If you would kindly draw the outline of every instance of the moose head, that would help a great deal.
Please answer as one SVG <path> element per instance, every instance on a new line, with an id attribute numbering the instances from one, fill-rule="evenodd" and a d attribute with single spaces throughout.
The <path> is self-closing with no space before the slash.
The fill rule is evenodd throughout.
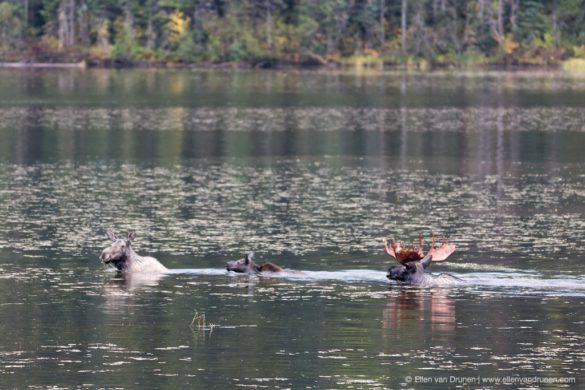
<path id="1" fill-rule="evenodd" d="M 131 247 L 131 243 L 135 238 L 135 232 L 131 231 L 128 233 L 126 238 L 118 238 L 112 230 L 108 230 L 107 233 L 108 238 L 112 241 L 111 245 L 103 250 L 100 256 L 100 260 L 105 264 L 111 264 L 119 270 L 124 269 L 128 260 L 133 256 L 133 251 Z"/>
<path id="2" fill-rule="evenodd" d="M 248 252 L 244 258 L 238 260 L 232 261 L 226 263 L 226 270 L 241 273 L 253 273 L 257 272 L 258 268 L 253 260 L 254 256 L 254 252 Z"/>

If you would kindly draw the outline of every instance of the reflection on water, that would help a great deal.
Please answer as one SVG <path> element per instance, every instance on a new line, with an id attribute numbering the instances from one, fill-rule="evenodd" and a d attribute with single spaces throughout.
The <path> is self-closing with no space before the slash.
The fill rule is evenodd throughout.
<path id="1" fill-rule="evenodd" d="M 310 72 L 297 71 L 275 72 L 241 71 L 187 71 L 127 70 L 118 71 L 98 70 L 26 70 L 0 69 L 0 106 L 23 106 L 58 105 L 108 107 L 119 106 L 153 106 L 174 107 L 197 106 L 271 107 L 290 106 L 360 106 L 365 107 L 422 106 L 539 106 L 552 104 L 582 107 L 585 88 L 585 79 L 582 75 L 559 72 L 435 72 L 431 73 L 407 72 Z"/>
<path id="2" fill-rule="evenodd" d="M 55 382 L 54 371 L 64 372 L 57 383 L 75 383 L 80 376 L 88 376 L 85 382 L 99 387 L 113 381 L 124 387 L 139 384 L 166 386 L 168 377 L 177 385 L 294 387 L 299 384 L 312 387 L 333 387 L 368 386 L 396 387 L 409 375 L 450 375 L 454 372 L 486 376 L 527 375 L 537 371 L 544 377 L 563 375 L 582 377 L 581 364 L 585 356 L 581 350 L 583 323 L 578 313 L 581 298 L 513 295 L 485 294 L 483 288 L 422 289 L 391 287 L 370 281 L 362 274 L 361 281 L 311 276 L 305 279 L 260 277 L 243 275 L 231 276 L 216 269 L 174 271 L 153 285 L 134 286 L 110 273 L 102 279 L 95 273 L 79 281 L 83 273 L 72 268 L 59 272 L 47 269 L 36 275 L 19 274 L 18 283 L 28 290 L 27 297 L 36 297 L 37 310 L 25 317 L 31 327 L 13 328 L 3 322 L 0 326 L 4 335 L 0 369 L 8 384 L 21 382 L 34 368 L 34 383 L 48 385 Z M 200 332 L 189 328 L 195 311 L 205 313 L 209 324 L 214 324 L 213 332 Z M 22 310 L 14 299 L 12 305 L 3 304 L 3 309 L 8 315 Z M 71 286 L 83 287 L 74 296 Z M 294 376 L 299 372 L 305 373 L 302 378 Z M 60 316 L 49 313 L 57 309 Z"/>
<path id="3" fill-rule="evenodd" d="M 469 160 L 468 170 L 484 174 L 499 168 L 493 165 L 511 161 L 581 162 L 579 145 L 585 142 L 585 114 L 581 108 L 556 107 L 534 108 L 481 108 L 477 107 L 403 108 L 314 107 L 258 108 L 205 107 L 201 108 L 29 108 L 0 106 L 0 161 L 22 163 L 67 160 L 83 161 L 101 159 L 126 162 L 143 161 L 167 164 L 193 158 L 290 156 L 302 155 L 387 156 L 397 158 L 403 163 L 419 155 Z"/>
<path id="4" fill-rule="evenodd" d="M 408 388 L 406 376 L 502 377 L 507 376 L 573 377 L 583 382 L 585 327 L 583 320 L 585 210 L 584 127 L 585 77 L 554 73 L 363 73 L 136 71 L 36 71 L 0 70 L 0 374 L 3 388 L 147 387 L 173 388 Z M 390 235 L 409 242 L 433 228 L 459 247 L 448 263 L 433 265 L 432 272 L 453 272 L 466 283 L 449 289 L 417 289 L 389 284 L 384 273 L 391 262 L 381 249 L 381 237 Z M 172 270 L 154 279 L 130 277 L 105 271 L 97 256 L 106 244 L 105 229 L 137 230 L 136 252 L 155 256 Z M 224 263 L 254 249 L 260 262 L 272 261 L 298 273 L 258 276 L 227 274 Z M 205 313 L 206 327 L 192 328 L 194 313 Z"/>
<path id="5" fill-rule="evenodd" d="M 55 384 L 54 371 L 66 370 L 57 383 L 77 383 L 79 376 L 87 376 L 85 382 L 97 386 L 113 383 L 123 387 L 139 384 L 170 386 L 166 380 L 173 378 L 173 385 L 296 387 L 299 383 L 308 387 L 397 386 L 409 375 L 450 375 L 453 371 L 485 376 L 526 375 L 536 370 L 546 377 L 565 372 L 582 379 L 581 363 L 584 356 L 581 350 L 583 323 L 580 318 L 581 297 L 571 295 L 560 297 L 543 293 L 524 296 L 522 291 L 502 295 L 494 284 L 489 290 L 477 285 L 446 289 L 387 288 L 381 271 L 305 271 L 305 277 L 263 277 L 229 274 L 220 268 L 175 270 L 155 282 L 140 284 L 112 273 L 89 272 L 76 266 L 63 269 L 6 268 L 13 276 L 0 286 L 15 291 L 27 291 L 22 300 L 15 298 L 2 304 L 5 315 L 27 326 L 15 328 L 2 321 L 3 346 L 1 371 L 11 385 L 19 383 L 34 370 L 34 384 Z M 194 331 L 190 326 L 194 312 L 205 313 L 208 324 L 215 324 L 212 332 Z M 478 272 L 459 275 L 470 280 L 483 274 Z"/>
<path id="6" fill-rule="evenodd" d="M 154 292 L 157 290 L 156 288 L 163 277 L 161 274 L 126 274 L 111 272 L 117 275 L 109 279 L 105 282 L 100 293 L 104 300 L 104 313 L 112 315 L 117 315 L 133 307 L 134 303 L 135 293 L 137 290 L 141 292 L 145 291 Z"/>
<path id="7" fill-rule="evenodd" d="M 311 132 L 325 133 L 335 131 L 371 131 L 393 133 L 404 131 L 415 134 L 422 133 L 431 136 L 445 136 L 441 133 L 466 133 L 468 137 L 481 133 L 491 133 L 495 130 L 503 131 L 506 138 L 520 138 L 524 133 L 535 131 L 545 134 L 558 131 L 583 133 L 585 115 L 581 108 L 565 107 L 514 108 L 506 107 L 486 108 L 473 107 L 455 108 L 451 107 L 429 108 L 365 108 L 348 106 L 335 108 L 325 107 L 249 108 L 222 107 L 182 108 L 38 108 L 7 107 L 0 109 L 0 130 L 15 129 L 23 132 L 29 129 L 37 129 L 41 127 L 62 137 L 77 137 L 73 142 L 89 137 L 99 140 L 114 130 L 120 133 L 131 131 L 163 131 L 164 138 L 176 136 L 175 132 L 262 132 L 278 134 L 282 132 Z M 86 136 L 75 133 L 92 131 Z M 520 133 L 514 136 L 508 132 Z M 189 134 L 179 134 L 185 138 Z"/>
<path id="8" fill-rule="evenodd" d="M 455 324 L 456 317 L 454 300 L 448 295 L 453 294 L 451 289 L 438 289 L 428 290 L 412 288 L 398 288 L 389 295 L 389 299 L 385 305 L 383 315 L 383 328 L 392 330 L 391 334 L 397 338 L 389 342 L 390 345 L 400 345 L 400 338 L 404 337 L 402 331 L 409 332 L 419 328 L 417 333 L 422 337 L 430 332 L 433 336 L 442 335 L 454 336 Z M 426 327 L 430 327 L 430 331 L 425 331 L 419 327 Z"/>

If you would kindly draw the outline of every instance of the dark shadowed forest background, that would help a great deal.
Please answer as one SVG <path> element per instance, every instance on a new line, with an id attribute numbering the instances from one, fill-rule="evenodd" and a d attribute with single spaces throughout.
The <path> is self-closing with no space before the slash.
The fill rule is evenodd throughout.
<path id="1" fill-rule="evenodd" d="M 294 0 L 10 0 L 0 2 L 0 62 L 82 62 L 92 65 L 143 65 L 192 64 L 207 65 L 232 63 L 247 66 L 269 67 L 279 65 L 360 65 L 380 67 L 386 65 L 436 66 L 447 65 L 563 65 L 569 67 L 583 67 L 585 62 L 585 0 L 571 0 Z"/>

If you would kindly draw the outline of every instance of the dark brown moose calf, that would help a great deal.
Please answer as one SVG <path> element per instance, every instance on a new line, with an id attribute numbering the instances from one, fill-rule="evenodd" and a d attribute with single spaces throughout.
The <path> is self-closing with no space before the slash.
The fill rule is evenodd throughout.
<path id="1" fill-rule="evenodd" d="M 244 258 L 226 263 L 226 270 L 241 273 L 246 273 L 251 274 L 256 273 L 271 272 L 275 273 L 284 271 L 281 267 L 269 262 L 261 265 L 257 265 L 253 260 L 254 256 L 254 252 L 249 252 Z"/>

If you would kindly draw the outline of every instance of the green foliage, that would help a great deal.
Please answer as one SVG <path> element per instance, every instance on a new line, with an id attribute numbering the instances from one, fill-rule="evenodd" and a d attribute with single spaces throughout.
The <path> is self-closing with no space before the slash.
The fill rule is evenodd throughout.
<path id="1" fill-rule="evenodd" d="M 478 23 L 476 30 L 475 41 L 476 46 L 478 50 L 484 53 L 491 54 L 498 45 L 498 43 L 495 38 L 492 32 L 492 28 L 488 24 L 482 23 Z"/>
<path id="2" fill-rule="evenodd" d="M 558 22 L 561 28 L 562 38 L 565 42 L 571 45 L 579 46 L 585 44 L 585 30 L 583 27 L 585 24 L 585 2 L 582 0 L 558 0 L 557 13 Z"/>
<path id="3" fill-rule="evenodd" d="M 197 48 L 192 35 L 189 31 L 185 31 L 178 37 L 177 48 L 175 52 L 177 60 L 181 62 L 187 63 L 194 62 L 196 59 Z"/>
<path id="4" fill-rule="evenodd" d="M 2 2 L 0 5 L 0 49 L 5 50 L 17 47 L 20 42 L 22 31 L 22 21 L 20 15 L 18 15 L 16 7 L 8 2 Z"/>
<path id="5" fill-rule="evenodd" d="M 124 62 L 131 62 L 141 58 L 140 54 L 143 49 L 138 44 L 134 30 L 128 21 L 119 17 L 114 23 L 114 45 L 111 51 L 111 55 L 113 60 Z"/>
<path id="6" fill-rule="evenodd" d="M 244 7 L 239 7 L 231 7 L 224 17 L 212 16 L 203 22 L 203 27 L 208 35 L 206 59 L 215 62 L 248 61 L 253 61 L 264 56 L 268 55 L 268 51 L 263 49 L 258 37 L 254 33 L 254 29 Z"/>
<path id="7" fill-rule="evenodd" d="M 549 32 L 549 24 L 546 16 L 544 12 L 544 5 L 542 2 L 533 0 L 527 0 L 521 3 L 523 4 L 518 16 L 518 26 L 514 37 L 521 43 L 528 45 L 531 45 L 537 41 L 544 41 L 546 32 Z"/>
<path id="8" fill-rule="evenodd" d="M 561 46 L 573 51 L 585 45 L 585 0 L 499 0 L 465 1 L 443 0 L 294 0 L 193 1 L 189 0 L 32 0 L 25 3 L 20 0 L 0 1 L 0 46 L 4 51 L 17 49 L 33 56 L 37 54 L 29 47 L 46 47 L 46 42 L 56 43 L 57 50 L 65 54 L 77 50 L 94 59 L 119 61 L 127 63 L 139 61 L 176 61 L 186 63 L 205 61 L 220 62 L 257 62 L 267 60 L 302 62 L 304 58 L 329 59 L 348 64 L 381 64 L 382 60 L 394 63 L 455 64 L 509 60 L 521 61 L 527 56 L 550 55 L 552 50 L 560 53 Z"/>
<path id="9" fill-rule="evenodd" d="M 574 58 L 563 62 L 562 65 L 563 69 L 567 70 L 568 71 L 576 71 L 581 72 L 585 71 L 585 59 L 579 58 Z"/>

